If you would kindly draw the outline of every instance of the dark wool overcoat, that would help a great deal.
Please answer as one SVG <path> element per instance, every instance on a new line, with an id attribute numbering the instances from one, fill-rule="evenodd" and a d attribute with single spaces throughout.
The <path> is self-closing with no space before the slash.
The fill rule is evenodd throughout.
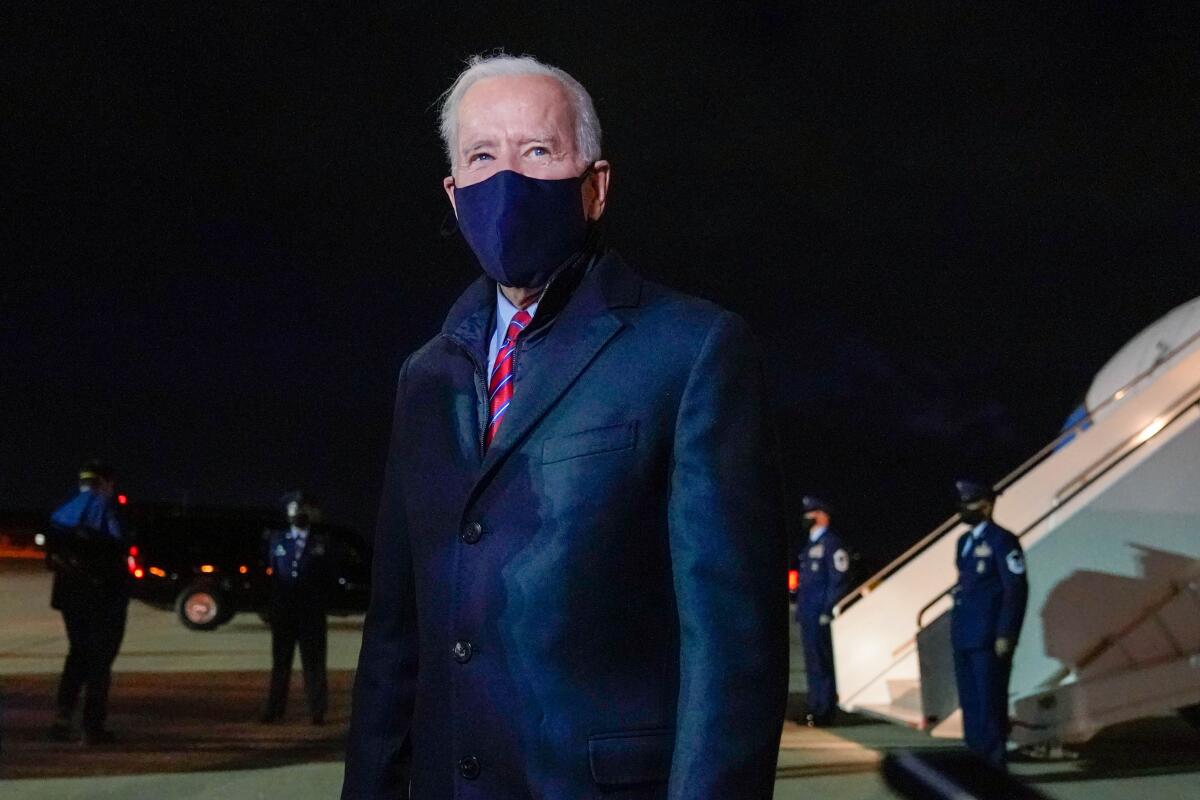
<path id="1" fill-rule="evenodd" d="M 488 347 L 494 324 L 496 283 L 481 278 L 456 302 L 440 334 L 408 358 L 401 370 L 375 549 L 371 599 L 356 678 L 343 798 L 407 798 L 422 800 L 738 799 L 771 797 L 787 688 L 787 555 L 774 436 L 766 403 L 761 357 L 743 321 L 725 310 L 645 281 L 610 251 L 587 257 L 554 278 L 515 350 L 516 392 L 492 445 L 483 451 Z"/>

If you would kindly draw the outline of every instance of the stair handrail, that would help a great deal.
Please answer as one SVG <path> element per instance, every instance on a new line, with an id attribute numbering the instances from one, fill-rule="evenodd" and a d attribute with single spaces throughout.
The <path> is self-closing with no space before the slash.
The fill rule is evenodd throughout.
<path id="1" fill-rule="evenodd" d="M 1063 430 L 1046 445 L 995 484 L 992 489 L 998 494 L 1032 470 L 1072 438 L 1091 425 L 1097 414 L 1126 397 L 1133 388 L 1200 341 L 1200 329 L 1168 352 L 1159 354 L 1152 364 L 1106 398 L 1093 409 L 1089 409 L 1082 418 Z M 878 585 L 927 549 L 937 540 L 961 523 L 960 515 L 955 513 L 929 533 L 845 596 L 834 606 L 833 613 L 835 617 L 873 590 Z"/>
<path id="2" fill-rule="evenodd" d="M 1049 509 L 1015 535 L 1020 539 L 1037 527 L 1067 503 L 1072 500 L 1132 454 L 1166 430 L 1189 410 L 1200 404 L 1200 383 L 1196 383 L 1184 396 L 1186 400 L 1178 403 L 1167 412 L 1169 416 L 1147 436 L 1145 430 L 1134 433 L 1120 444 L 1095 461 L 1078 476 L 1067 483 L 1064 488 L 1075 486 L 1069 493 L 1057 492 Z M 918 611 L 916 622 L 918 635 L 924 628 L 923 616 L 931 608 L 954 591 L 957 583 L 942 591 Z M 1088 475 L 1095 467 L 1111 458 L 1110 462 L 1089 476 Z"/>

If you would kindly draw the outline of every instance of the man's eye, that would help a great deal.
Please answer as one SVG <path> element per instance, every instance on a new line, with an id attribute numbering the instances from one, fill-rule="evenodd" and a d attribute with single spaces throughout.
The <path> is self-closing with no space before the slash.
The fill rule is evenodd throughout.
<path id="1" fill-rule="evenodd" d="M 529 154 L 535 157 L 542 157 L 547 156 L 551 153 L 546 147 L 536 146 L 530 149 Z"/>
<path id="2" fill-rule="evenodd" d="M 492 160 L 490 154 L 481 152 L 470 155 L 469 163 L 474 163 L 478 161 L 487 160 Z"/>

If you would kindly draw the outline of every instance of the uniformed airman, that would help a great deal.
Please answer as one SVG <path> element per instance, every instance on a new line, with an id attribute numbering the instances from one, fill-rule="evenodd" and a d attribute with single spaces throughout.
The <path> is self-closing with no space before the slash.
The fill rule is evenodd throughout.
<path id="1" fill-rule="evenodd" d="M 961 479 L 957 484 L 961 520 L 972 527 L 958 539 L 956 554 L 958 575 L 952 614 L 952 641 L 960 705 L 962 710 L 966 746 L 999 768 L 1005 768 L 1008 730 L 1008 687 L 1013 655 L 1022 626 L 1028 590 L 1024 556 L 1018 537 L 991 520 L 997 494 L 989 487 Z"/>
<path id="2" fill-rule="evenodd" d="M 805 520 L 810 524 L 808 539 L 798 556 L 799 588 L 796 616 L 802 633 L 807 681 L 808 713 L 805 720 L 809 726 L 823 726 L 831 724 L 837 712 L 837 698 L 832 641 L 830 628 L 834 607 L 850 588 L 850 554 L 837 534 L 831 528 L 831 508 L 817 497 L 805 496 L 802 501 Z"/>
<path id="3" fill-rule="evenodd" d="M 295 648 L 299 645 L 307 701 L 312 723 L 320 726 L 325 720 L 328 693 L 326 672 L 327 630 L 326 610 L 330 577 L 328 566 L 328 538 L 313 527 L 321 515 L 314 499 L 304 492 L 297 491 L 286 494 L 282 500 L 287 516 L 289 529 L 269 531 L 267 535 L 267 560 L 271 576 L 271 598 L 269 613 L 272 635 L 272 672 L 267 707 L 261 719 L 264 723 L 278 722 L 285 710 Z"/>

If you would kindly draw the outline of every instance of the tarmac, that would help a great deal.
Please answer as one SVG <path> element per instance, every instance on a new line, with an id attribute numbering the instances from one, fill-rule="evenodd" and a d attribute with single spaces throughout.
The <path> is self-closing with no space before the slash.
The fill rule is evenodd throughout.
<path id="1" fill-rule="evenodd" d="M 255 615 L 241 615 L 215 632 L 186 631 L 173 614 L 134 602 L 130 607 L 127 633 L 115 669 L 109 723 L 120 738 L 115 745 L 96 747 L 47 741 L 45 734 L 52 715 L 52 695 L 67 647 L 60 616 L 48 608 L 50 577 L 37 562 L 0 562 L 0 742 L 0 796 L 6 800 L 113 800 L 268 799 L 306 800 L 339 796 L 350 689 L 361 636 L 361 618 L 331 619 L 329 648 L 330 712 L 327 724 L 317 728 L 307 724 L 297 662 L 287 720 L 278 726 L 257 724 L 269 677 L 269 630 Z M 1014 762 L 1012 772 L 1051 798 L 1101 800 L 1137 798 L 1188 798 L 1200 796 L 1200 734 L 1173 716 L 1141 721 L 1105 732 L 1067 760 Z M 836 728 L 812 729 L 787 721 L 782 734 L 775 795 L 780 800 L 893 798 L 877 772 L 882 755 L 895 750 L 958 747 L 957 741 L 935 740 L 908 728 L 844 714 Z M 802 712 L 804 683 L 799 644 L 793 631 L 791 717 Z"/>

